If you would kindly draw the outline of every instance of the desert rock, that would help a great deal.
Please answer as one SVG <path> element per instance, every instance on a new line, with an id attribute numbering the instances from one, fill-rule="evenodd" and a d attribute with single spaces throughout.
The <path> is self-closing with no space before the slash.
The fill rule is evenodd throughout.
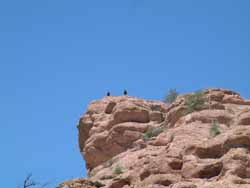
<path id="1" fill-rule="evenodd" d="M 94 188 L 98 187 L 109 188 L 213 188 L 250 188 L 250 101 L 243 98 L 236 92 L 224 89 L 208 89 L 203 91 L 204 103 L 201 108 L 187 113 L 187 95 L 180 95 L 173 104 L 166 104 L 160 101 L 146 100 L 128 96 L 108 97 L 92 102 L 87 111 L 80 119 L 78 128 L 79 132 L 79 148 L 86 162 L 88 171 L 88 177 L 66 181 L 60 185 L 61 187 L 76 188 Z M 216 130 L 216 134 L 210 133 Z"/>

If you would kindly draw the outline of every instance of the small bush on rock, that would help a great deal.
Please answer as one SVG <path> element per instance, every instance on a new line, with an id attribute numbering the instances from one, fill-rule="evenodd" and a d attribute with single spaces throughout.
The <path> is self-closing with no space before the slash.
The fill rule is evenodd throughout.
<path id="1" fill-rule="evenodd" d="M 144 141 L 146 141 L 153 137 L 157 136 L 161 133 L 162 133 L 164 129 L 162 128 L 164 127 L 157 127 L 155 128 L 150 128 L 144 133 L 143 137 Z"/>
<path id="2" fill-rule="evenodd" d="M 204 95 L 204 92 L 202 91 L 198 91 L 193 94 L 189 95 L 185 97 L 185 104 L 187 108 L 186 110 L 186 114 L 192 113 L 193 112 L 197 110 L 200 110 L 205 107 L 205 103 L 207 100 Z"/>
<path id="3" fill-rule="evenodd" d="M 173 103 L 176 99 L 178 95 L 178 91 L 177 93 L 176 89 L 170 89 L 166 96 L 164 100 L 164 102 L 169 103 Z"/>
<path id="4" fill-rule="evenodd" d="M 221 130 L 219 124 L 217 120 L 214 120 L 212 123 L 212 125 L 210 129 L 210 135 L 211 137 L 215 137 L 220 134 L 221 134 Z"/>
<path id="5" fill-rule="evenodd" d="M 113 172 L 114 174 L 118 175 L 123 173 L 123 169 L 118 165 L 119 166 L 116 166 Z"/>

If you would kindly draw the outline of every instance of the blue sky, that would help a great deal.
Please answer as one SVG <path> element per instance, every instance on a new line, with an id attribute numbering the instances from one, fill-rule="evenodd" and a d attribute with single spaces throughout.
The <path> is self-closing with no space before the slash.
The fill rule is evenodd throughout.
<path id="1" fill-rule="evenodd" d="M 0 167 L 1 187 L 17 187 L 17 183 L 21 181 L 28 172 L 32 172 L 35 179 L 44 181 L 51 180 L 56 183 L 66 179 L 86 175 L 85 166 L 78 149 L 76 124 L 80 116 L 86 109 L 88 103 L 92 100 L 100 98 L 109 90 L 114 95 L 120 95 L 125 87 L 129 90 L 129 95 L 152 99 L 162 99 L 168 89 L 175 88 L 182 93 L 209 87 L 219 87 L 228 88 L 238 91 L 246 98 L 250 98 L 250 89 L 249 85 L 250 75 L 250 1 L 246 0 L 212 0 L 208 1 L 194 0 L 94 0 L 76 0 L 72 1 L 60 0 L 0 0 L 0 111 L 1 115 L 0 136 L 0 146 L 1 150 Z"/>

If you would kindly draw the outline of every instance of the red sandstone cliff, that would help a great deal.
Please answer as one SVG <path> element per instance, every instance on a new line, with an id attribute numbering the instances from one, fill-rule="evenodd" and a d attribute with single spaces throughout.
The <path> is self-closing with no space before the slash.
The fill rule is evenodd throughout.
<path id="1" fill-rule="evenodd" d="M 202 94 L 203 104 L 191 110 L 187 99 L 194 94 L 179 96 L 173 104 L 168 105 L 159 101 L 145 100 L 128 96 L 108 97 L 91 103 L 87 111 L 81 118 L 79 124 L 79 148 L 86 161 L 89 177 L 70 180 L 62 183 L 60 187 L 79 188 L 94 188 L 98 187 L 109 188 L 250 188 L 250 101 L 243 99 L 237 92 L 221 89 L 208 89 Z"/>

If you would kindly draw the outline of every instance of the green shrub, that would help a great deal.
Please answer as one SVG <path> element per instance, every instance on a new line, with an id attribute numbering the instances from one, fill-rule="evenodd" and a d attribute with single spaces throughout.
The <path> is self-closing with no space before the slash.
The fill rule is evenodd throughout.
<path id="1" fill-rule="evenodd" d="M 210 135 L 211 137 L 215 137 L 220 134 L 221 134 L 221 130 L 219 124 L 217 120 L 214 120 L 212 123 L 212 125 L 210 129 Z"/>
<path id="2" fill-rule="evenodd" d="M 176 89 L 170 89 L 166 96 L 164 100 L 164 102 L 169 103 L 173 103 L 176 99 L 178 95 L 178 91 L 177 93 Z"/>
<path id="3" fill-rule="evenodd" d="M 150 128 L 144 133 L 143 138 L 145 141 L 146 141 L 153 137 L 157 136 L 161 133 L 162 133 L 164 129 L 162 128 L 164 127 L 158 127 L 156 128 Z"/>
<path id="4" fill-rule="evenodd" d="M 122 174 L 123 173 L 123 169 L 118 165 L 117 165 L 114 170 L 113 173 L 117 175 Z"/>
<path id="5" fill-rule="evenodd" d="M 207 100 L 204 95 L 204 92 L 202 91 L 198 91 L 193 94 L 189 95 L 185 97 L 185 104 L 187 108 L 186 110 L 186 114 L 192 113 L 193 112 L 197 110 L 200 110 L 205 107 L 205 104 Z"/>

